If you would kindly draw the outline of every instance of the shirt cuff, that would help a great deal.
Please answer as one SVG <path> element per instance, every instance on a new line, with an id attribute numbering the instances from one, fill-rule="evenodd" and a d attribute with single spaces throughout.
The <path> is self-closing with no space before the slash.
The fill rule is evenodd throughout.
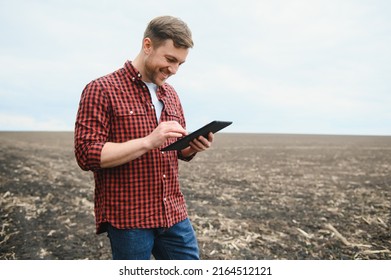
<path id="1" fill-rule="evenodd" d="M 178 158 L 178 159 L 188 162 L 192 160 L 194 158 L 197 153 L 192 154 L 192 155 L 187 157 L 183 156 L 182 152 L 180 151 L 177 152 Z"/>
<path id="2" fill-rule="evenodd" d="M 103 147 L 105 143 L 95 143 L 89 148 L 88 153 L 88 168 L 93 171 L 101 168 L 101 154 Z"/>

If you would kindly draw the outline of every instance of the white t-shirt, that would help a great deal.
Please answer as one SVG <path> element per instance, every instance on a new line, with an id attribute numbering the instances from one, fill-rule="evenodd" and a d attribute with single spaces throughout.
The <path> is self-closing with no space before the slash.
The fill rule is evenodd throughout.
<path id="1" fill-rule="evenodd" d="M 157 90 L 158 86 L 155 84 L 151 83 L 147 83 L 145 82 L 149 90 L 155 110 L 157 118 L 157 121 L 160 122 L 160 118 L 163 107 L 163 103 L 157 99 Z"/>

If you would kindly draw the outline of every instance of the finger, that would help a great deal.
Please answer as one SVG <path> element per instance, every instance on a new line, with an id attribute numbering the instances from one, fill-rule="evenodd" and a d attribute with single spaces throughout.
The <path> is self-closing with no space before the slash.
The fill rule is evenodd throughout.
<path id="1" fill-rule="evenodd" d="M 199 147 L 196 143 L 195 144 L 193 140 L 192 142 L 189 143 L 191 148 L 195 151 L 197 152 L 201 152 L 205 150 L 204 149 Z"/>
<path id="2" fill-rule="evenodd" d="M 205 137 L 201 136 L 197 138 L 197 139 L 199 143 L 197 145 L 201 147 L 202 146 L 204 148 L 209 148 L 210 146 L 210 142 Z"/>
<path id="3" fill-rule="evenodd" d="M 180 136 L 187 135 L 187 132 L 179 123 L 175 121 L 171 121 L 170 124 L 169 129 L 170 127 L 171 131 L 179 133 L 183 134 Z"/>
<path id="4" fill-rule="evenodd" d="M 210 143 L 213 142 L 214 138 L 214 135 L 211 131 L 208 136 L 208 140 Z"/>
<path id="5" fill-rule="evenodd" d="M 163 130 L 165 134 L 174 133 L 180 134 L 180 136 L 173 136 L 176 137 L 181 137 L 188 134 L 187 133 L 187 132 L 178 122 L 174 121 L 169 121 L 161 123 Z"/>
<path id="6" fill-rule="evenodd" d="M 166 133 L 166 138 L 179 138 L 183 136 L 183 134 L 179 132 L 176 132 L 170 131 Z"/>
<path id="7" fill-rule="evenodd" d="M 190 146 L 194 149 L 198 151 L 203 151 L 207 149 L 208 147 L 202 142 L 201 137 L 194 139 L 191 143 L 190 141 Z M 205 141 L 206 139 L 202 137 Z"/>

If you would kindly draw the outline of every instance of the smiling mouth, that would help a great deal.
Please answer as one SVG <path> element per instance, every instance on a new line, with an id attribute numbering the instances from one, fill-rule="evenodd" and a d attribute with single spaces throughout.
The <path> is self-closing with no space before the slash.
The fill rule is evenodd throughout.
<path id="1" fill-rule="evenodd" d="M 170 75 L 166 73 L 165 73 L 162 71 L 160 71 L 161 74 L 164 80 L 166 80 Z"/>

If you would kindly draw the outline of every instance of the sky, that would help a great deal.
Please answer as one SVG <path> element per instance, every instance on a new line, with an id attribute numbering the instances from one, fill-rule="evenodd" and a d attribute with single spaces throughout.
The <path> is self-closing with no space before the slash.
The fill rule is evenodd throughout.
<path id="1" fill-rule="evenodd" d="M 188 131 L 192 131 L 213 120 L 234 121 L 225 132 L 375 135 L 391 135 L 391 0 L 261 0 L 223 1 L 205 0 L 187 1 L 183 0 L 153 1 L 110 0 L 76 1 L 0 0 L 0 130 L 73 131 L 81 91 L 90 81 L 119 69 L 128 60 L 132 60 L 140 51 L 143 32 L 151 18 L 162 15 L 171 15 L 183 19 L 192 31 L 195 45 L 175 76 L 169 78 L 168 83 L 174 86 L 180 97 L 185 111 Z"/>

